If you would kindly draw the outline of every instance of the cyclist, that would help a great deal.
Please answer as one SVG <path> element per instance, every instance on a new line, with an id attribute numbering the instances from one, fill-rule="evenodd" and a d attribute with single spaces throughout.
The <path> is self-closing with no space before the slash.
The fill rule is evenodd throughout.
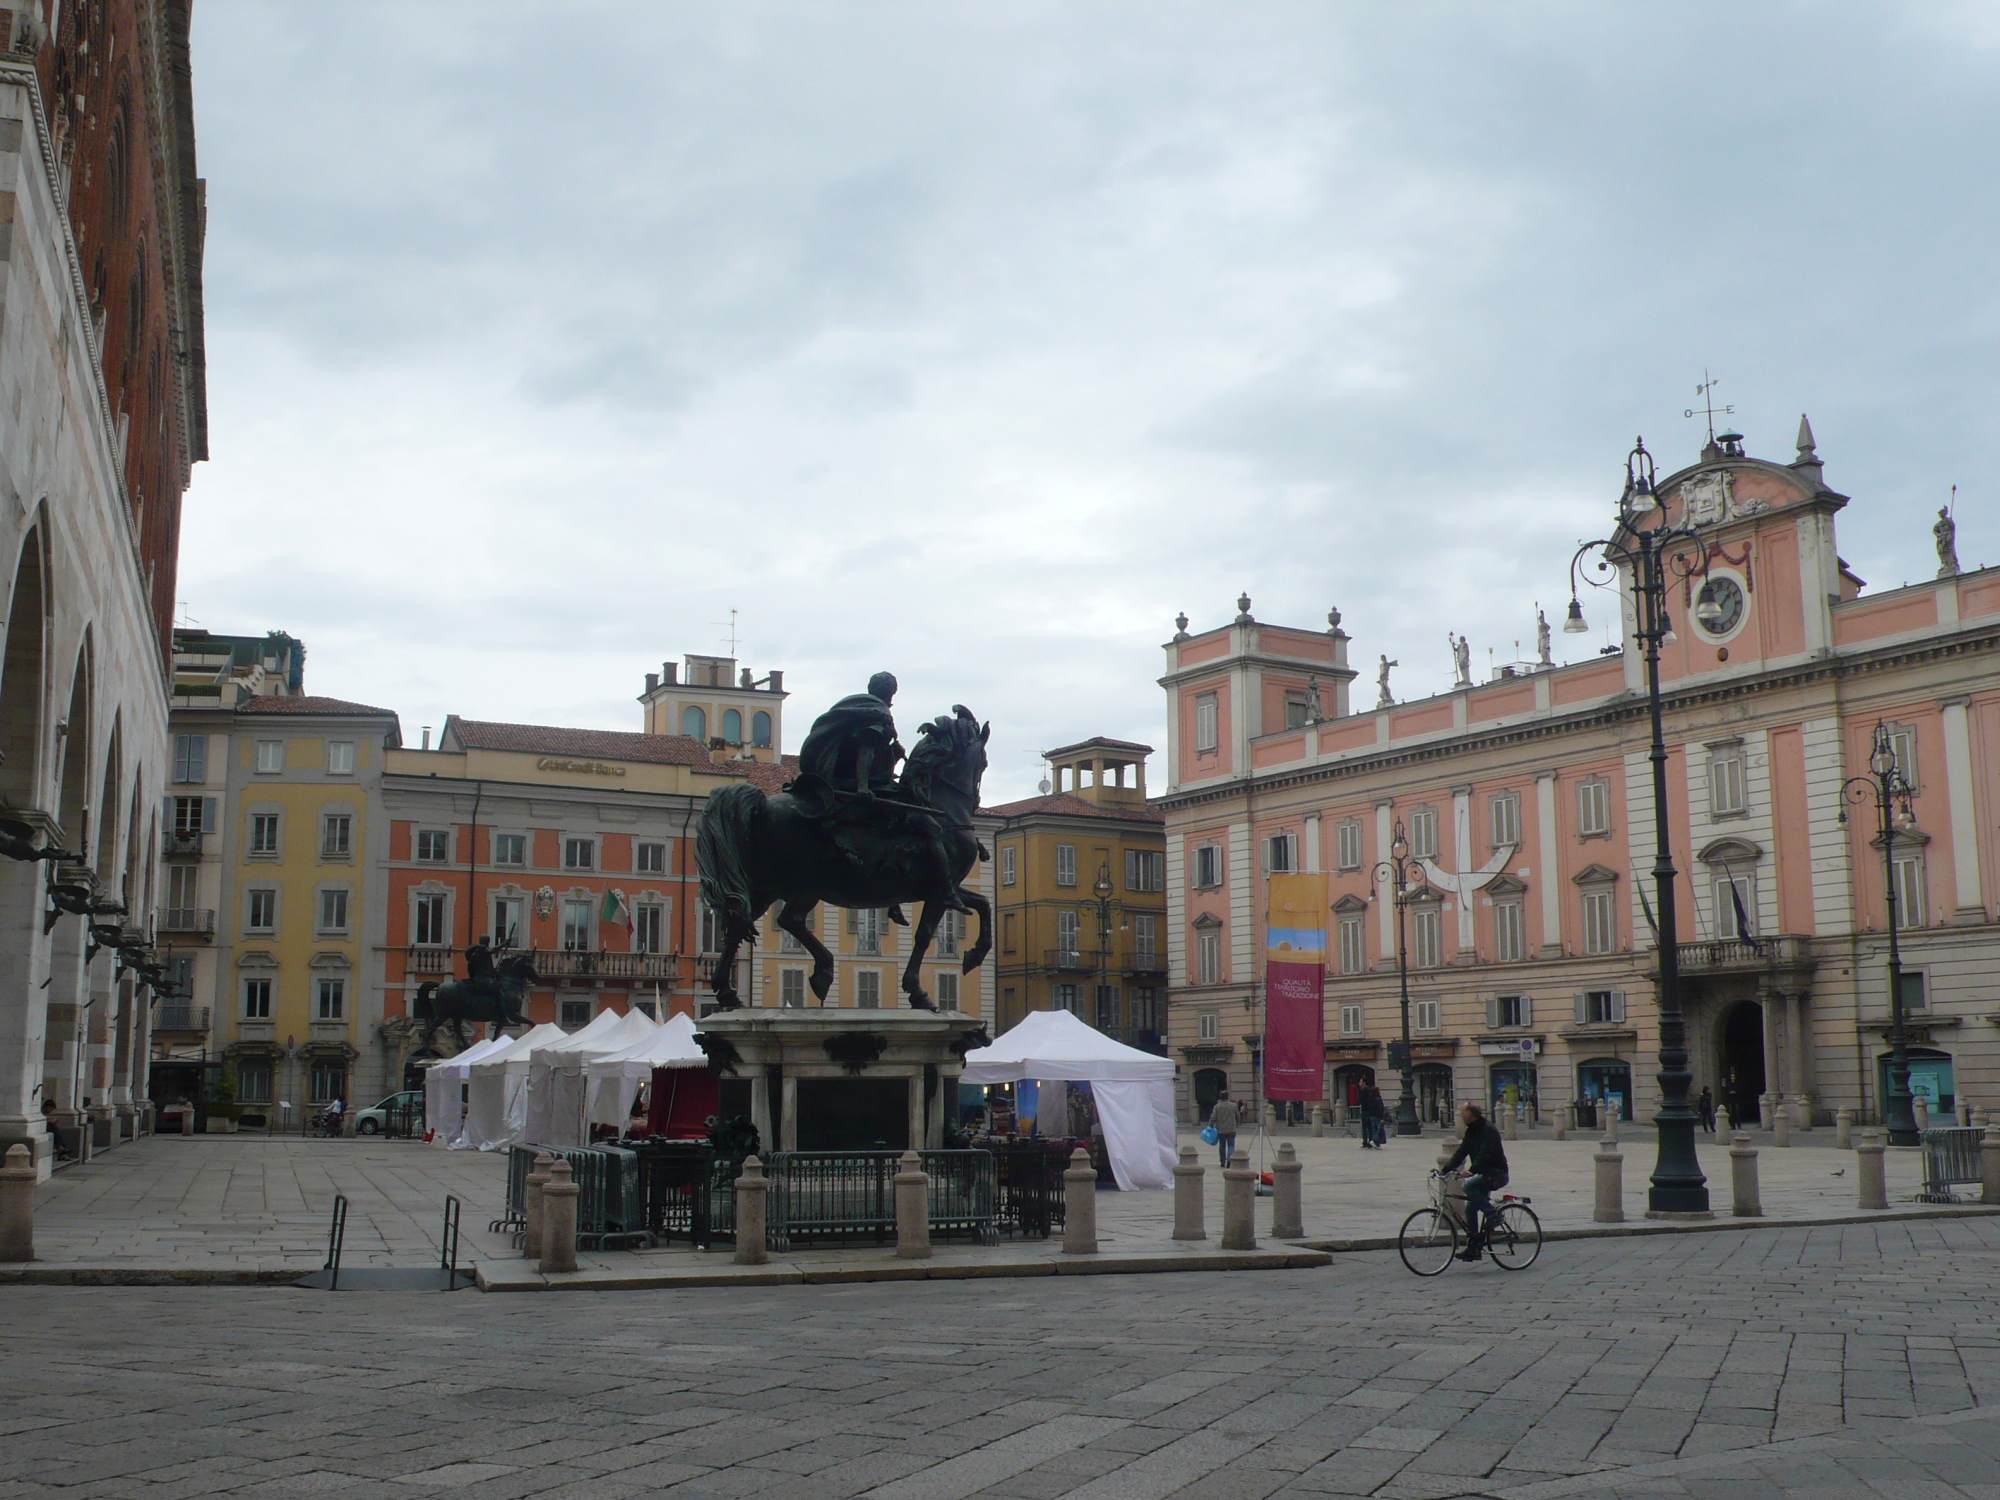
<path id="1" fill-rule="evenodd" d="M 1501 1137 L 1479 1105 L 1467 1101 L 1461 1106 L 1460 1117 L 1466 1129 L 1463 1139 L 1442 1170 L 1448 1174 L 1467 1162 L 1470 1170 L 1464 1181 L 1468 1231 L 1468 1245 L 1457 1257 L 1465 1261 L 1479 1261 L 1484 1251 L 1484 1220 L 1491 1213 L 1490 1194 L 1506 1185 L 1510 1177 Z"/>

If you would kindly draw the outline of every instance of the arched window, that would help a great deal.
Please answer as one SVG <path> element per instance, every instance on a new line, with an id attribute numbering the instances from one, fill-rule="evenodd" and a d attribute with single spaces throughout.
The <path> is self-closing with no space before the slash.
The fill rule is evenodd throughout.
<path id="1" fill-rule="evenodd" d="M 109 128 L 105 166 L 104 191 L 108 222 L 114 226 L 124 224 L 129 198 L 127 147 L 129 108 L 127 86 L 121 83 L 118 102 Z"/>
<path id="2" fill-rule="evenodd" d="M 146 237 L 142 232 L 138 244 L 138 249 L 128 287 L 127 329 L 124 356 L 129 362 L 136 356 L 144 326 L 147 294 L 147 252 Z"/>
<path id="3" fill-rule="evenodd" d="M 743 739 L 742 728 L 742 716 L 739 710 L 732 708 L 725 711 L 721 720 L 721 738 L 729 744 L 741 744 Z"/>
<path id="4" fill-rule="evenodd" d="M 697 706 L 690 705 L 683 710 L 681 721 L 681 730 L 684 736 L 705 742 L 707 737 L 706 730 L 706 716 L 704 710 Z"/>
<path id="5" fill-rule="evenodd" d="M 768 748 L 772 743 L 772 722 L 770 714 L 764 711 L 758 711 L 753 715 L 752 724 L 753 745 L 760 748 Z"/>

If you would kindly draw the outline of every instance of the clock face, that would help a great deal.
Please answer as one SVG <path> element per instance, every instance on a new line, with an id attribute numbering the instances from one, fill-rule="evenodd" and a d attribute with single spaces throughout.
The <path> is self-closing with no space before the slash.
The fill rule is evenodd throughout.
<path id="1" fill-rule="evenodd" d="M 1725 577 L 1714 577 L 1705 582 L 1697 598 L 1696 626 L 1715 638 L 1729 635 L 1742 620 L 1746 602 L 1743 590 L 1735 580 Z M 1712 605 L 1715 614 L 1712 621 L 1704 623 L 1702 615 L 1710 612 L 1702 606 Z"/>

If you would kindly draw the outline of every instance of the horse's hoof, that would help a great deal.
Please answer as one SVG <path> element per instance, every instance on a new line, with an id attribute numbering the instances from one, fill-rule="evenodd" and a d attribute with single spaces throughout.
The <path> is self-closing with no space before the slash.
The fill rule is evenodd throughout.
<path id="1" fill-rule="evenodd" d="M 962 958 L 962 973 L 971 974 L 984 960 L 985 954 L 977 951 L 968 951 Z"/>
<path id="2" fill-rule="evenodd" d="M 731 1011 L 742 1008 L 742 1004 L 739 998 L 733 994 L 720 994 L 715 997 L 716 1008 L 720 1010 Z"/>
<path id="3" fill-rule="evenodd" d="M 920 990 L 910 992 L 907 998 L 911 1008 L 929 1011 L 935 1011 L 936 1007 L 926 993 Z"/>

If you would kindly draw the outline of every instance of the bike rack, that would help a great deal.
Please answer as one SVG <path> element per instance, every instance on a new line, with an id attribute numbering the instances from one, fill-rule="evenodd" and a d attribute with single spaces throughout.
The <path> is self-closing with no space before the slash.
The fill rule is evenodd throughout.
<path id="1" fill-rule="evenodd" d="M 333 1205 L 329 1234 L 327 1259 L 322 1269 L 329 1274 L 328 1290 L 337 1289 L 348 1209 L 348 1201 L 344 1194 L 336 1194 Z"/>
<path id="2" fill-rule="evenodd" d="M 443 1274 L 442 1290 L 451 1291 L 456 1285 L 459 1239 L 460 1201 L 456 1196 L 447 1195 L 444 1202 L 443 1222 L 440 1240 L 440 1269 Z"/>

